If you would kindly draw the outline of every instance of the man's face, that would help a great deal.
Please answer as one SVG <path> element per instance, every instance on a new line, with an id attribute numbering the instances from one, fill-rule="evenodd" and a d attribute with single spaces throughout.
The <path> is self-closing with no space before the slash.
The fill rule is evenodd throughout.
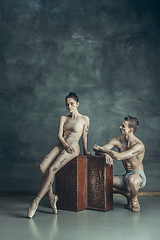
<path id="1" fill-rule="evenodd" d="M 79 106 L 79 103 L 77 102 L 72 98 L 67 98 L 66 102 L 66 106 L 67 110 L 71 113 L 76 111 L 78 106 Z"/>
<path id="2" fill-rule="evenodd" d="M 120 126 L 120 130 L 122 135 L 126 135 L 131 132 L 131 130 L 128 126 L 128 121 L 123 121 Z"/>

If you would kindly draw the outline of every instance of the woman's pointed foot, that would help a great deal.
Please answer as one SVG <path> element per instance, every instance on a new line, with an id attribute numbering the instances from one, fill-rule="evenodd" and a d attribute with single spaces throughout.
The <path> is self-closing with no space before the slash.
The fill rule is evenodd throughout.
<path id="1" fill-rule="evenodd" d="M 50 203 L 52 210 L 54 214 L 57 214 L 57 208 L 56 204 L 58 200 L 58 196 L 53 194 L 51 194 L 50 196 L 49 194 Z"/>
<path id="2" fill-rule="evenodd" d="M 37 197 L 32 203 L 28 210 L 27 215 L 28 218 L 32 219 L 35 214 L 36 211 L 39 205 L 39 203 L 41 199 L 38 197 Z"/>

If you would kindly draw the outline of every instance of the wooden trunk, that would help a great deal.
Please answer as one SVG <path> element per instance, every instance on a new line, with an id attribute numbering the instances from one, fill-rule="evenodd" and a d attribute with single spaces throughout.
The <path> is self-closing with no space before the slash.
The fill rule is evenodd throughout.
<path id="1" fill-rule="evenodd" d="M 105 157 L 103 156 L 89 156 L 87 157 L 88 167 L 87 173 L 88 177 L 88 202 L 87 207 L 88 209 L 92 209 L 106 211 L 113 209 L 113 166 L 111 166 L 105 163 Z"/>
<path id="2" fill-rule="evenodd" d="M 56 174 L 56 193 L 59 198 L 57 205 L 58 209 L 64 210 L 75 211 L 81 211 L 87 209 L 92 209 L 106 211 L 113 209 L 113 166 L 110 166 L 105 163 L 105 156 L 79 156 L 72 160 L 65 166 Z"/>
<path id="3" fill-rule="evenodd" d="M 56 175 L 56 194 L 58 195 L 59 199 L 57 203 L 58 209 L 73 211 L 81 211 L 86 209 L 87 207 L 87 160 L 86 156 L 79 156 L 72 160 L 59 171 Z"/>

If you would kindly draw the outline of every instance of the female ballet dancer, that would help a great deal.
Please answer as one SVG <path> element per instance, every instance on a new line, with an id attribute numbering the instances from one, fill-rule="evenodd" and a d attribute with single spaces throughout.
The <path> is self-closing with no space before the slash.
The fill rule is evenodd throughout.
<path id="1" fill-rule="evenodd" d="M 66 107 L 69 112 L 69 116 L 61 116 L 59 123 L 58 136 L 59 142 L 57 146 L 51 150 L 51 151 L 43 160 L 40 165 L 40 170 L 44 179 L 42 186 L 39 193 L 30 206 L 28 210 L 27 216 L 32 219 L 39 205 L 40 201 L 44 196 L 48 192 L 51 207 L 53 212 L 57 215 L 57 208 L 56 203 L 59 197 L 53 193 L 52 186 L 55 178 L 55 174 L 64 166 L 70 161 L 76 157 L 80 154 L 79 140 L 82 135 L 83 148 L 84 154 L 91 154 L 87 152 L 87 135 L 89 127 L 89 119 L 87 116 L 83 115 L 78 112 L 79 100 L 76 94 L 71 92 L 65 98 Z"/>

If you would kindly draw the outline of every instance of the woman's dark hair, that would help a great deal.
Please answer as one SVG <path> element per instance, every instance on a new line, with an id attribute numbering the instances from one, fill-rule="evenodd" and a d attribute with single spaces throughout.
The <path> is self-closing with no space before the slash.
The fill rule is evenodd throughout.
<path id="1" fill-rule="evenodd" d="M 134 132 L 136 131 L 139 126 L 139 123 L 137 118 L 129 116 L 128 114 L 124 119 L 126 121 L 128 121 L 128 126 L 129 128 L 133 128 Z"/>
<path id="2" fill-rule="evenodd" d="M 79 102 L 79 99 L 77 95 L 75 94 L 77 93 L 71 92 L 66 96 L 65 100 L 66 102 L 67 98 L 72 98 L 77 102 Z"/>

